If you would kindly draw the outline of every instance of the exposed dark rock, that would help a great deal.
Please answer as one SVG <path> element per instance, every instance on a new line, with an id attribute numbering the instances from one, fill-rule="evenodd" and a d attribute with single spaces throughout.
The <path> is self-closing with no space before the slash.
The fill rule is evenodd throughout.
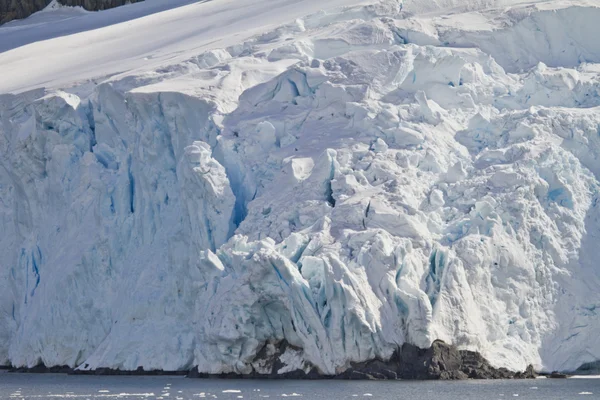
<path id="1" fill-rule="evenodd" d="M 569 377 L 569 375 L 562 373 L 561 373 L 557 371 L 554 371 L 547 375 L 548 378 L 559 379 L 564 379 Z"/>
<path id="2" fill-rule="evenodd" d="M 386 362 L 379 360 L 373 360 L 361 363 L 355 363 L 345 371 L 337 375 L 335 379 L 341 379 L 358 380 L 362 379 L 377 380 L 394 380 L 399 378 L 398 374 L 397 365 L 392 365 L 396 363 L 393 358 Z"/>
<path id="3" fill-rule="evenodd" d="M 254 366 L 253 372 L 246 374 L 227 373 L 225 374 L 210 374 L 194 372 L 189 372 L 188 377 L 231 379 L 330 379 L 334 377 L 321 374 L 315 367 L 307 366 L 306 371 L 302 369 L 297 369 L 289 372 L 281 373 L 277 372 L 286 366 L 279 357 L 288 350 L 299 352 L 303 350 L 290 344 L 285 339 L 277 343 L 266 343 L 257 354 L 252 363 Z"/>
<path id="4" fill-rule="evenodd" d="M 516 379 L 534 379 L 539 376 L 538 375 L 531 364 L 526 368 L 526 370 L 522 372 L 517 372 L 515 376 Z"/>
<path id="5" fill-rule="evenodd" d="M 422 349 L 410 344 L 405 344 L 387 361 L 375 360 L 364 363 L 354 364 L 341 375 L 349 379 L 365 374 L 378 379 L 442 380 L 479 379 L 493 379 L 532 378 L 536 375 L 531 365 L 523 372 L 512 372 L 503 368 L 498 369 L 491 366 L 480 353 L 464 350 L 460 350 L 439 340 L 434 342 L 430 348 Z"/>
<path id="6" fill-rule="evenodd" d="M 0 0 L 0 24 L 16 19 L 25 18 L 33 13 L 42 9 L 48 5 L 51 0 Z"/>
<path id="7" fill-rule="evenodd" d="M 200 378 L 202 377 L 198 370 L 199 369 L 195 367 L 193 368 L 192 368 L 187 372 L 186 377 L 191 378 Z"/>
<path id="8" fill-rule="evenodd" d="M 8 22 L 12 20 L 25 18 L 34 13 L 41 10 L 50 4 L 51 0 L 0 0 L 0 24 Z M 107 9 L 144 0 L 59 0 L 59 3 L 70 6 L 80 6 L 90 11 L 95 11 Z"/>
<path id="9" fill-rule="evenodd" d="M 112 8 L 124 5 L 125 4 L 138 2 L 144 0 L 58 0 L 61 4 L 69 6 L 80 6 L 87 10 L 92 11 L 98 11 Z"/>
<path id="10" fill-rule="evenodd" d="M 72 372 L 72 368 L 65 366 L 59 366 L 47 367 L 41 364 L 34 367 L 28 368 L 21 367 L 17 368 L 10 368 L 8 372 L 31 373 L 67 373 L 67 374 Z"/>
<path id="11" fill-rule="evenodd" d="M 214 374 L 199 373 L 197 368 L 180 371 L 145 370 L 141 367 L 132 371 L 127 371 L 104 368 L 88 371 L 77 370 L 66 366 L 48 368 L 42 365 L 31 368 L 14 368 L 9 371 L 16 372 L 49 373 L 63 373 L 79 375 L 185 375 L 190 378 L 253 379 L 336 379 L 359 380 L 449 380 L 472 379 L 530 379 L 538 376 L 530 364 L 524 372 L 513 372 L 503 368 L 494 368 L 477 352 L 462 350 L 438 340 L 429 349 L 422 349 L 410 344 L 405 344 L 395 352 L 389 360 L 372 360 L 360 363 L 354 363 L 342 373 L 335 375 L 324 375 L 316 368 L 305 363 L 302 368 L 283 373 L 278 372 L 287 366 L 281 361 L 281 356 L 288 351 L 301 353 L 302 349 L 295 347 L 284 340 L 277 343 L 266 343 L 252 362 L 253 372 L 246 374 Z M 554 372 L 548 376 L 554 378 L 567 377 L 567 375 Z"/>
<path id="12" fill-rule="evenodd" d="M 41 364 L 34 367 L 28 368 L 23 367 L 13 368 L 8 368 L 9 372 L 26 373 L 62 373 L 72 375 L 187 375 L 189 371 L 174 371 L 152 370 L 145 370 L 141 367 L 135 370 L 127 371 L 129 370 L 119 370 L 107 368 L 100 368 L 93 370 L 79 370 L 66 366 L 57 366 L 47 367 Z"/>
<path id="13" fill-rule="evenodd" d="M 300 351 L 284 341 L 268 351 L 264 348 L 258 353 L 255 361 L 260 360 L 261 368 L 268 369 L 268 373 L 254 371 L 246 375 L 230 374 L 213 375 L 193 373 L 187 376 L 192 377 L 291 379 L 337 379 L 360 380 L 394 380 L 398 379 L 417 380 L 449 380 L 472 379 L 531 379 L 537 376 L 532 365 L 528 366 L 526 370 L 521 372 L 513 372 L 503 368 L 494 368 L 477 352 L 462 350 L 441 341 L 435 341 L 429 349 L 422 349 L 410 344 L 405 344 L 393 354 L 389 360 L 372 360 L 360 363 L 354 363 L 342 373 L 334 376 L 327 376 L 318 372 L 316 368 L 304 368 L 308 373 L 303 370 L 298 370 L 281 374 L 276 373 L 283 367 L 278 357 L 289 348 Z"/>

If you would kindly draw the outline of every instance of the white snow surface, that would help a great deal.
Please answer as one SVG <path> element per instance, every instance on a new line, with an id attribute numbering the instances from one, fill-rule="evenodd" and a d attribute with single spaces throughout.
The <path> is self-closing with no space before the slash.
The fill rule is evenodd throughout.
<path id="1" fill-rule="evenodd" d="M 425 348 L 436 338 L 481 352 L 495 365 L 521 371 L 529 363 L 546 370 L 569 370 L 600 358 L 600 271 L 596 257 L 600 228 L 600 23 L 600 9 L 596 1 L 423 0 L 399 1 L 234 0 L 190 1 L 150 0 L 95 14 L 67 8 L 50 9 L 0 27 L 0 323 L 0 365 L 67 365 L 84 369 L 103 368 L 177 370 L 197 366 L 203 372 L 251 372 L 255 354 L 267 344 L 287 340 L 293 347 L 282 356 L 283 372 L 312 365 L 328 375 L 345 370 L 351 362 L 387 357 L 405 341 Z"/>

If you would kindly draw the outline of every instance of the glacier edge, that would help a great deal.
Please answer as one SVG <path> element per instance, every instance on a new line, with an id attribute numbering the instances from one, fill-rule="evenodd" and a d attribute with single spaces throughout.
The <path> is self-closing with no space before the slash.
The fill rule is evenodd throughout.
<path id="1" fill-rule="evenodd" d="M 494 366 L 523 371 L 529 363 L 546 370 L 571 370 L 600 358 L 600 345 L 596 343 L 599 271 L 594 261 L 594 243 L 600 232 L 598 197 L 600 141 L 600 47 L 584 41 L 589 24 L 578 25 L 576 52 L 550 66 L 490 46 L 489 33 L 437 25 L 439 21 L 411 15 L 410 2 L 401 11 L 396 2 L 383 2 L 307 16 L 239 45 L 202 54 L 181 65 L 135 79 L 113 78 L 92 88 L 77 87 L 0 96 L 0 220 L 4 229 L 0 242 L 0 364 L 30 367 L 40 364 L 85 368 L 185 370 L 198 365 L 200 372 L 245 374 L 257 369 L 253 359 L 267 343 L 287 342 L 302 355 L 287 353 L 284 358 L 301 369 L 309 363 L 328 375 L 342 372 L 353 363 L 389 358 L 405 342 L 427 349 L 437 338 L 483 354 Z M 502 34 L 528 38 L 527 26 L 550 27 L 583 15 L 600 15 L 597 6 L 568 7 L 556 13 L 514 7 L 514 33 L 507 28 Z"/>

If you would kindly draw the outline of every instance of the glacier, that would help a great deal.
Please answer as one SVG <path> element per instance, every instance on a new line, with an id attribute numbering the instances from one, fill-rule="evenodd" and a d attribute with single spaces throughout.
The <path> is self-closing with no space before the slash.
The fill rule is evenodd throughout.
<path id="1" fill-rule="evenodd" d="M 28 39 L 39 30 L 40 40 L 0 52 L 0 263 L 0 364 L 22 367 L 66 365 L 78 369 L 154 369 L 246 374 L 265 369 L 256 354 L 277 352 L 275 346 L 285 340 L 290 346 L 279 357 L 282 373 L 315 367 L 323 374 L 338 374 L 356 362 L 389 358 L 404 342 L 427 348 L 437 339 L 479 352 L 498 368 L 570 371 L 600 359 L 600 271 L 594 254 L 600 233 L 600 41 L 600 8 L 595 1 L 350 1 L 277 3 L 277 7 L 265 0 L 177 2 L 170 9 L 160 0 L 148 0 L 115 10 L 71 15 L 81 27 L 92 21 L 98 29 L 42 39 L 48 26 L 33 17 L 0 27 L 0 40 L 14 39 L 29 26 Z M 201 31 L 195 19 L 206 13 L 221 20 Z M 53 63 L 46 68 L 32 65 L 46 56 Z M 268 18 L 246 17 L 271 7 Z M 124 12 L 140 17 L 123 23 Z M 156 42 L 154 31 L 166 34 Z M 144 6 L 160 11 L 145 14 Z"/>

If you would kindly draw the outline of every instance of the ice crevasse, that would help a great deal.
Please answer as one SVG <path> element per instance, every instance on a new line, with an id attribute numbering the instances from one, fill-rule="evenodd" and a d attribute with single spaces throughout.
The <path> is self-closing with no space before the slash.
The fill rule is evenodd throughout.
<path id="1" fill-rule="evenodd" d="M 353 362 L 387 358 L 404 342 L 427 348 L 436 339 L 481 352 L 493 365 L 521 371 L 530 363 L 544 370 L 571 370 L 600 358 L 600 284 L 596 253 L 600 229 L 598 190 L 600 165 L 600 76 L 599 7 L 588 2 L 520 4 L 499 12 L 508 2 L 480 2 L 448 16 L 436 14 L 431 3 L 383 1 L 310 14 L 235 45 L 190 55 L 189 59 L 144 73 L 120 75 L 58 89 L 38 89 L 0 97 L 0 363 L 18 366 L 63 365 L 85 369 L 101 368 L 182 370 L 197 367 L 202 372 L 217 373 L 261 371 L 254 358 L 266 345 L 286 341 L 293 346 L 282 357 L 281 373 L 314 366 L 324 374 L 340 373 Z"/>

